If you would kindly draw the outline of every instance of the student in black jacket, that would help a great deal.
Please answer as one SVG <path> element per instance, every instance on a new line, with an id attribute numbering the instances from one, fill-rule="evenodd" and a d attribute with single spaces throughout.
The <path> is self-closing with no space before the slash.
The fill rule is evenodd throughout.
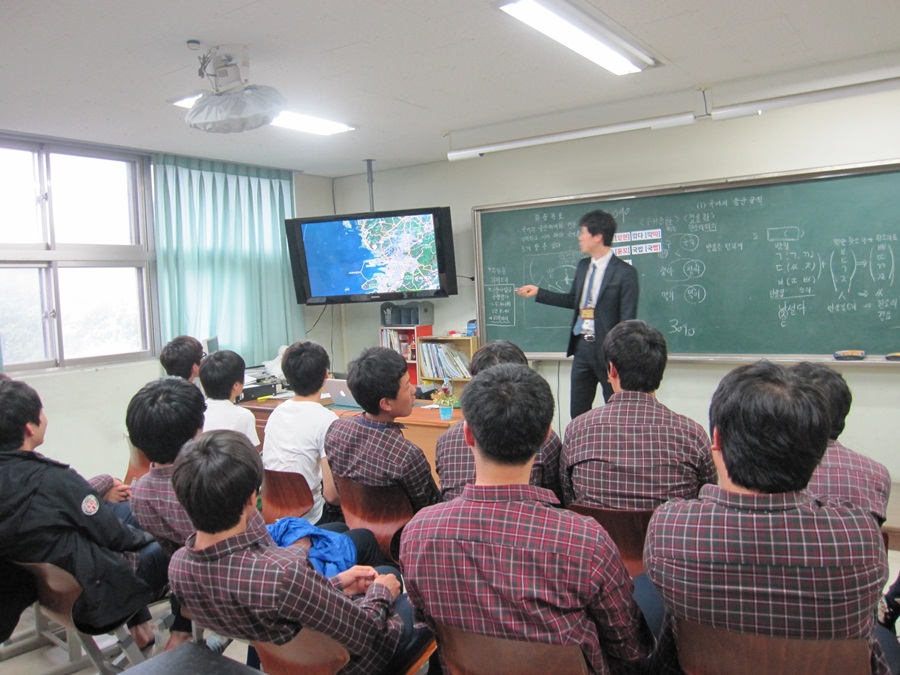
<path id="1" fill-rule="evenodd" d="M 43 442 L 48 423 L 38 394 L 24 382 L 0 379 L 0 559 L 7 561 L 53 563 L 74 575 L 84 589 L 72 612 L 76 623 L 97 630 L 114 627 L 130 616 L 129 624 L 139 647 L 145 646 L 153 635 L 146 623 L 150 618 L 145 605 L 157 596 L 166 581 L 166 557 L 149 533 L 124 524 L 81 476 L 67 466 L 34 452 Z"/>

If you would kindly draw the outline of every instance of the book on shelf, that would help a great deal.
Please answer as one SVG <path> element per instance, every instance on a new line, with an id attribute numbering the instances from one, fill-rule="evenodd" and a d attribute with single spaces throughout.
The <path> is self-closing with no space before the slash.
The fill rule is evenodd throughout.
<path id="1" fill-rule="evenodd" d="M 465 354 L 444 343 L 426 342 L 418 344 L 418 354 L 423 377 L 430 379 L 442 379 L 446 377 L 453 379 L 466 379 L 471 377 L 468 367 L 469 359 Z"/>

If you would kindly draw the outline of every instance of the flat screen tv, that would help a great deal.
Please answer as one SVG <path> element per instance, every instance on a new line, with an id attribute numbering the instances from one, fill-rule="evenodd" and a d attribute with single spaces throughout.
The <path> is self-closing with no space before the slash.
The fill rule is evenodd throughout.
<path id="1" fill-rule="evenodd" d="M 290 219 L 284 221 L 295 289 L 298 303 L 311 305 L 446 297 L 457 294 L 455 259 L 449 206 Z"/>

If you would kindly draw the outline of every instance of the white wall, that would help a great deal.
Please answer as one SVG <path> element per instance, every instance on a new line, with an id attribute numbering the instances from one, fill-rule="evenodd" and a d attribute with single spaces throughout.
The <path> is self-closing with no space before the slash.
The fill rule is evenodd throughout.
<path id="1" fill-rule="evenodd" d="M 86 478 L 105 472 L 123 479 L 128 463 L 128 451 L 125 436 L 125 411 L 132 396 L 146 383 L 161 376 L 163 372 L 157 359 L 132 363 L 90 368 L 76 368 L 59 371 L 16 376 L 34 388 L 40 396 L 49 422 L 44 445 L 39 449 L 43 454 L 71 465 Z"/>
<path id="2" fill-rule="evenodd" d="M 790 172 L 864 163 L 900 161 L 899 92 L 893 92 L 775 111 L 762 116 L 718 122 L 705 121 L 686 127 L 628 133 L 488 155 L 480 159 L 453 163 L 443 162 L 374 174 L 375 209 L 451 205 L 458 273 L 474 276 L 473 207 L 519 201 L 764 174 Z M 900 368 L 883 364 L 839 365 L 856 397 L 842 442 L 879 460 L 900 480 L 900 456 L 893 451 L 900 435 Z M 378 304 L 329 309 L 308 337 L 333 346 L 334 368 L 340 370 L 361 348 L 377 344 Z M 709 399 L 719 380 L 734 364 L 695 364 L 674 362 L 669 365 L 659 396 L 664 403 L 706 425 Z M 325 183 L 298 174 L 297 215 L 316 215 L 333 199 L 337 213 L 368 209 L 368 185 L 363 174 Z M 467 321 L 476 315 L 474 283 L 461 279 L 459 296 L 435 302 L 435 332 L 464 329 Z M 540 363 L 538 369 L 558 392 L 558 428 L 567 425 L 569 363 Z M 306 310 L 306 325 L 310 328 L 321 310 Z"/>

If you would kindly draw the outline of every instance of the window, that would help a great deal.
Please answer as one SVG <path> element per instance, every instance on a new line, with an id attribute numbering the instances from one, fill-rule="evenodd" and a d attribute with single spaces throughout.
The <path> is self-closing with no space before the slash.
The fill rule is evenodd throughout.
<path id="1" fill-rule="evenodd" d="M 0 327 L 0 357 L 6 370 L 126 360 L 150 353 L 153 332 L 151 280 L 153 256 L 148 235 L 149 158 L 138 155 L 0 138 Z"/>

